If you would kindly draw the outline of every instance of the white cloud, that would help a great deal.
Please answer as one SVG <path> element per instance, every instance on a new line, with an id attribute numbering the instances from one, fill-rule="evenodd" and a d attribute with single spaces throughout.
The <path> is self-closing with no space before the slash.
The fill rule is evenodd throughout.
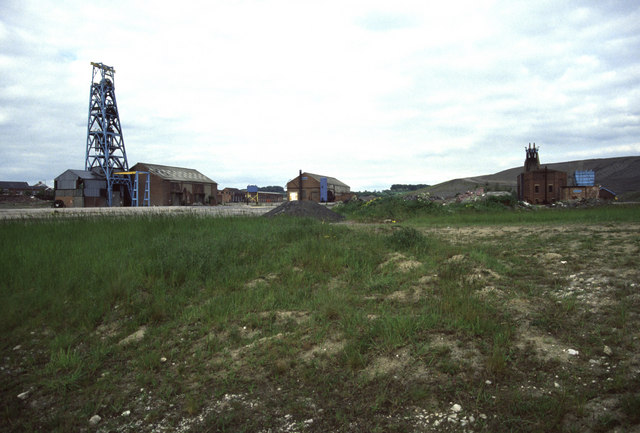
<path id="1" fill-rule="evenodd" d="M 580 159 L 603 158 L 612 157 L 620 155 L 636 155 L 640 154 L 640 143 L 636 143 L 632 144 L 626 144 L 601 147 L 597 149 L 571 150 L 562 154 L 564 158 Z"/>

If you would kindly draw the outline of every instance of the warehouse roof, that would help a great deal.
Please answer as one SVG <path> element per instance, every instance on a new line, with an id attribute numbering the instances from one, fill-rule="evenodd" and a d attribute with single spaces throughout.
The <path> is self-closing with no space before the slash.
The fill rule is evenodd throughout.
<path id="1" fill-rule="evenodd" d="M 143 171 L 148 171 L 153 174 L 160 177 L 165 180 L 174 181 L 178 181 L 197 182 L 218 184 L 195 169 L 151 164 L 141 162 L 132 167 L 132 170 Z M 144 166 L 144 170 L 140 168 Z"/>
<path id="2" fill-rule="evenodd" d="M 339 180 L 333 177 L 316 174 L 305 172 L 304 171 L 303 176 L 309 176 L 313 178 L 319 182 L 321 181 L 321 178 L 326 178 L 329 185 L 336 185 L 345 187 L 349 188 L 350 187 Z M 297 175 L 296 178 L 290 180 L 289 182 L 295 180 L 299 177 Z"/>
<path id="3" fill-rule="evenodd" d="M 4 181 L 0 181 L 0 189 L 25 189 L 29 188 L 29 186 L 27 182 L 20 182 Z"/>
<path id="4" fill-rule="evenodd" d="M 72 174 L 72 177 L 76 177 L 81 179 L 90 180 L 88 179 L 95 180 L 104 180 L 104 176 L 101 176 L 101 174 L 94 171 L 68 169 L 57 177 L 56 176 L 55 180 L 65 179 L 69 178 L 68 173 Z"/>

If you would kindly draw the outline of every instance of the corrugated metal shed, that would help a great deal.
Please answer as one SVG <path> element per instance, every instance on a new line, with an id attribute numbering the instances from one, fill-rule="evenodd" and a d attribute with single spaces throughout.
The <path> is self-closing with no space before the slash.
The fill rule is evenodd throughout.
<path id="1" fill-rule="evenodd" d="M 144 167 L 149 172 L 165 180 L 180 182 L 196 182 L 218 184 L 216 182 L 194 169 L 153 164 L 144 163 L 140 162 L 135 165 L 137 171 Z"/>
<path id="2" fill-rule="evenodd" d="M 76 189 L 78 180 L 82 180 L 84 185 L 84 190 L 98 191 L 98 195 L 91 195 L 94 196 L 99 196 L 99 191 L 101 188 L 105 188 L 106 183 L 105 179 L 90 171 L 69 169 L 62 173 L 62 174 L 55 178 L 56 184 L 56 188 L 62 190 L 67 190 Z"/>
<path id="3" fill-rule="evenodd" d="M 106 180 L 99 172 L 82 170 L 69 169 L 64 172 L 55 178 L 55 200 L 69 207 L 83 207 L 106 206 L 105 192 L 107 187 Z"/>

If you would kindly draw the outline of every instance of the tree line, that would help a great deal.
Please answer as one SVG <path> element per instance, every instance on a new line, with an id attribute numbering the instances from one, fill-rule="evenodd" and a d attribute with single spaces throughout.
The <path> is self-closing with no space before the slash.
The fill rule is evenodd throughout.
<path id="1" fill-rule="evenodd" d="M 424 184 L 392 184 L 390 190 L 395 192 L 406 191 L 413 191 L 428 187 L 430 185 Z"/>

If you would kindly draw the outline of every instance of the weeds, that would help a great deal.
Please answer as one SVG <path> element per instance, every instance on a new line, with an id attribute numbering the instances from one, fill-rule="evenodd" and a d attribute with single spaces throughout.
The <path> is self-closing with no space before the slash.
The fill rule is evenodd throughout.
<path id="1" fill-rule="evenodd" d="M 429 239 L 416 229 L 411 227 L 404 227 L 400 226 L 389 235 L 388 242 L 392 248 L 403 251 L 411 251 L 420 254 L 425 254 L 429 250 L 431 242 Z"/>

